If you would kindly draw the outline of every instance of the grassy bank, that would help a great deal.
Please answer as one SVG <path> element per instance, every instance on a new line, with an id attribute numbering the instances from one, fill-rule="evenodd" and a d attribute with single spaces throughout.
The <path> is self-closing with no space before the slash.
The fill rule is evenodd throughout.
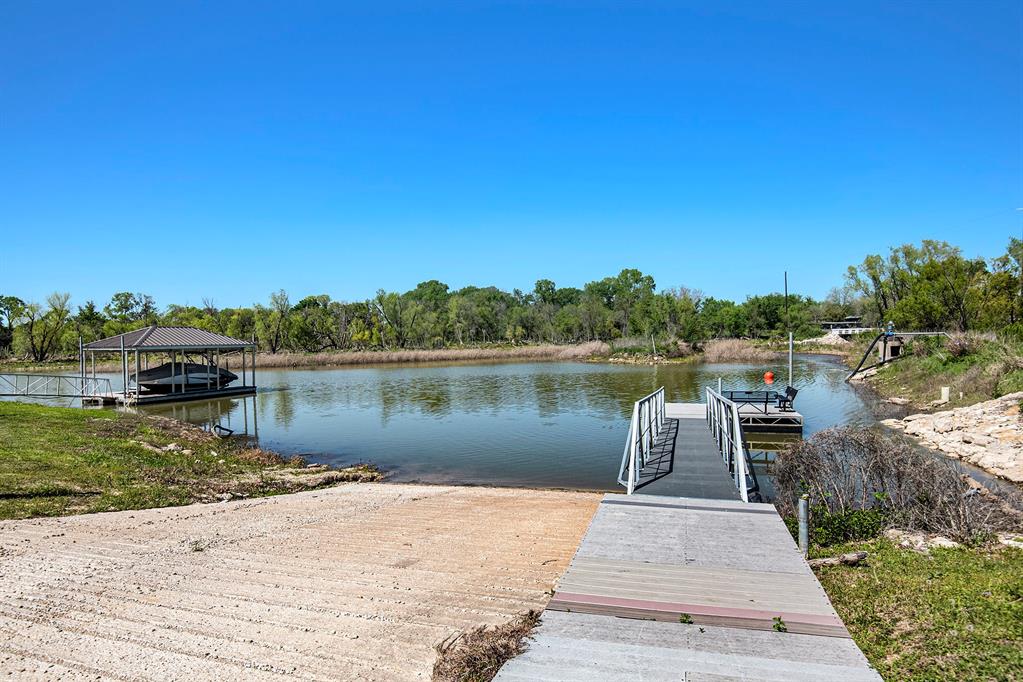
<path id="1" fill-rule="evenodd" d="M 223 439 L 197 428 L 170 419 L 126 414 L 110 411 L 52 407 L 0 401 L 0 519 L 21 518 L 167 506 L 222 499 L 231 496 L 261 496 L 306 489 L 349 480 L 371 480 L 380 476 L 368 466 L 339 471 L 308 467 L 300 460 L 286 460 L 273 452 L 247 447 L 243 440 Z"/>
<path id="2" fill-rule="evenodd" d="M 668 364 L 698 362 L 719 363 L 766 362 L 783 357 L 782 353 L 770 347 L 767 343 L 744 339 L 718 339 L 692 344 L 680 340 L 664 341 L 657 341 L 655 345 L 641 339 L 618 339 L 611 343 L 609 356 L 603 355 L 593 356 L 592 360 L 629 364 Z"/>
<path id="3" fill-rule="evenodd" d="M 867 564 L 818 568 L 817 575 L 854 639 L 885 680 L 1008 680 L 1023 677 L 1023 550 L 1011 548 L 973 548 L 933 549 L 926 555 L 899 547 L 884 538 L 817 550 L 822 557 L 860 550 L 869 552 Z"/>
<path id="4" fill-rule="evenodd" d="M 1023 344 L 987 336 L 967 334 L 947 338 L 935 337 L 914 339 L 906 345 L 904 357 L 880 368 L 874 375 L 866 378 L 867 383 L 884 397 L 905 399 L 914 407 L 923 408 L 939 398 L 941 387 L 950 386 L 950 402 L 940 409 L 964 406 L 992 399 L 1023 389 Z M 861 348 L 857 354 L 849 353 L 850 363 L 858 362 L 862 352 Z"/>
<path id="5" fill-rule="evenodd" d="M 795 538 L 797 533 L 796 508 L 800 497 L 806 495 L 810 510 L 810 558 L 830 557 L 860 551 L 869 553 L 865 564 L 816 568 L 818 577 L 847 627 L 872 664 L 889 680 L 1013 680 L 1023 674 L 1023 550 L 1001 545 L 999 538 L 1011 537 L 1023 530 L 1023 499 L 1012 489 L 981 489 L 953 464 L 914 447 L 906 437 L 881 429 L 850 426 L 826 429 L 780 453 L 775 470 L 775 502 Z"/>

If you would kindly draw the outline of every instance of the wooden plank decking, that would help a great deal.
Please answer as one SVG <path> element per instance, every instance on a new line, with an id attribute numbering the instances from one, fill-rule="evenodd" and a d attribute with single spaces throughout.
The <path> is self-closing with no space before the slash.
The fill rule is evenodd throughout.
<path id="1" fill-rule="evenodd" d="M 496 678 L 501 681 L 698 680 L 841 680 L 877 682 L 880 678 L 856 646 L 772 504 L 743 503 L 706 423 L 703 404 L 665 404 L 665 422 L 634 495 L 605 495 L 567 571 L 563 575 L 527 651 L 504 666 Z"/>
<path id="2" fill-rule="evenodd" d="M 523 680 L 858 680 L 880 681 L 852 640 L 772 505 L 724 500 L 606 494 L 568 570 L 562 578 L 527 652 L 505 664 L 496 679 L 508 682 Z M 780 622 L 786 631 L 775 631 Z"/>

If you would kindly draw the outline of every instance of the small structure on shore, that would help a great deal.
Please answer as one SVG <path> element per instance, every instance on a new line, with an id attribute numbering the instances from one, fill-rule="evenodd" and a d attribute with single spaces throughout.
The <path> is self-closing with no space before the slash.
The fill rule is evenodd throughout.
<path id="1" fill-rule="evenodd" d="M 256 344 L 193 327 L 154 325 L 85 344 L 80 346 L 80 374 L 83 380 L 96 376 L 96 355 L 118 355 L 121 362 L 122 390 L 82 397 L 84 401 L 99 403 L 145 404 L 249 395 L 256 393 L 255 364 Z M 240 377 L 229 368 L 231 358 L 240 355 L 241 385 L 233 385 Z M 153 359 L 163 361 L 154 366 Z M 248 362 L 251 352 L 251 370 Z"/>
<path id="2" fill-rule="evenodd" d="M 846 377 L 845 381 L 849 381 L 862 372 L 885 365 L 904 356 L 905 345 L 908 339 L 927 336 L 948 336 L 947 332 L 937 331 L 896 332 L 893 323 L 889 322 L 885 330 L 878 334 L 868 346 L 856 368 Z M 878 361 L 872 365 L 864 366 L 875 346 L 877 347 Z"/>

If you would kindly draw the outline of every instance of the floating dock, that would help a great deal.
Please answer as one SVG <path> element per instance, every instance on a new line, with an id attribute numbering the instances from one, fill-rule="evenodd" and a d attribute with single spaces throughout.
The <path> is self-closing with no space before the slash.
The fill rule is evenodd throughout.
<path id="1" fill-rule="evenodd" d="M 803 415 L 793 409 L 783 410 L 772 404 L 739 404 L 740 421 L 745 431 L 763 433 L 773 433 L 802 434 L 804 421 Z"/>
<path id="2" fill-rule="evenodd" d="M 570 565 L 560 582 L 525 653 L 507 662 L 495 677 L 499 682 L 556 681 L 780 680 L 877 682 L 881 680 L 852 639 L 772 505 L 725 500 L 608 494 L 604 497 Z"/>
<path id="3" fill-rule="evenodd" d="M 131 406 L 206 400 L 256 395 L 256 386 L 239 386 L 232 387 L 212 388 L 208 390 L 191 390 L 183 392 L 167 393 L 144 393 L 140 395 L 131 390 L 126 394 L 118 391 L 91 394 L 81 398 L 83 404 L 94 405 L 127 405 Z"/>

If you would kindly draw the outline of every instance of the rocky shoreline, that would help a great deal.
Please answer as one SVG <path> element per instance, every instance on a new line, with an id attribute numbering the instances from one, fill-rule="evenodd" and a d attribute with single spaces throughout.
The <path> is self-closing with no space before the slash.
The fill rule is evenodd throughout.
<path id="1" fill-rule="evenodd" d="M 901 430 L 925 446 L 981 468 L 990 473 L 1018 484 L 1023 484 L 1023 421 L 1020 414 L 1020 405 L 1023 400 L 1023 392 L 1017 392 L 992 400 L 964 407 L 932 413 L 911 414 L 902 419 L 888 419 L 881 422 L 887 426 Z"/>

